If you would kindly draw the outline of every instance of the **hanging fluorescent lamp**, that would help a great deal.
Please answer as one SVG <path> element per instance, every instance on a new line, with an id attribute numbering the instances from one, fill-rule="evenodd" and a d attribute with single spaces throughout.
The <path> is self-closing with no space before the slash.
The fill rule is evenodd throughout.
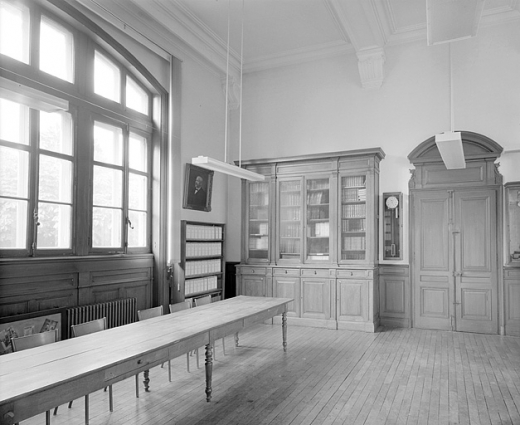
<path id="1" fill-rule="evenodd" d="M 443 161 L 447 169 L 465 169 L 466 165 L 462 143 L 461 132 L 453 132 L 454 124 L 453 97 L 452 80 L 451 48 L 451 43 L 449 46 L 449 62 L 450 74 L 449 78 L 450 82 L 450 109 L 451 131 L 442 133 L 435 135 L 435 141 Z"/>
<path id="2" fill-rule="evenodd" d="M 462 145 L 461 132 L 446 132 L 435 135 L 435 142 L 445 165 L 447 169 L 462 169 L 466 168 L 466 164 Z"/>
<path id="3" fill-rule="evenodd" d="M 192 164 L 208 169 L 227 174 L 236 177 L 252 181 L 265 181 L 265 176 L 258 174 L 243 168 L 238 167 L 234 165 L 230 164 L 205 156 L 199 156 L 192 159 Z"/>
<path id="4" fill-rule="evenodd" d="M 240 67 L 240 107 L 239 130 L 239 167 L 205 156 L 199 156 L 192 159 L 192 164 L 208 169 L 226 174 L 232 176 L 251 181 L 265 181 L 265 176 L 253 172 L 240 167 L 241 161 L 241 135 L 242 113 L 242 76 L 243 54 L 243 33 L 244 11 L 244 2 L 242 2 L 242 23 L 241 44 Z M 230 14 L 229 10 L 230 4 L 230 0 L 228 0 L 228 15 L 227 38 L 226 78 L 225 132 L 224 139 L 225 143 L 224 158 L 227 159 L 228 122 L 228 117 L 229 77 L 229 54 L 230 48 L 229 44 L 230 24 Z"/>

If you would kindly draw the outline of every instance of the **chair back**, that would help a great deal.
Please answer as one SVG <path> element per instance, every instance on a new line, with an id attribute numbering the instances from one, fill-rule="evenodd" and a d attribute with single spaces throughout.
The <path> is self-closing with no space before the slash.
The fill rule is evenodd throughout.
<path id="1" fill-rule="evenodd" d="M 75 325 L 71 325 L 72 333 L 72 337 L 77 337 L 93 333 L 107 329 L 106 317 L 104 317 L 99 319 Z"/>
<path id="2" fill-rule="evenodd" d="M 185 310 L 191 308 L 192 306 L 191 300 L 185 300 L 185 301 L 178 303 L 169 305 L 169 309 L 170 313 L 174 313 L 176 312 Z"/>
<path id="3" fill-rule="evenodd" d="M 195 307 L 197 307 L 203 305 L 210 304 L 211 302 L 211 295 L 207 295 L 199 298 L 195 298 L 194 303 L 195 301 Z"/>
<path id="4" fill-rule="evenodd" d="M 56 342 L 58 339 L 58 329 L 43 332 L 11 339 L 12 347 L 14 352 L 20 351 Z"/>
<path id="5" fill-rule="evenodd" d="M 147 309 L 137 311 L 138 316 L 138 320 L 140 321 L 148 319 L 155 317 L 162 316 L 163 314 L 163 306 L 161 305 L 159 306 Z"/>

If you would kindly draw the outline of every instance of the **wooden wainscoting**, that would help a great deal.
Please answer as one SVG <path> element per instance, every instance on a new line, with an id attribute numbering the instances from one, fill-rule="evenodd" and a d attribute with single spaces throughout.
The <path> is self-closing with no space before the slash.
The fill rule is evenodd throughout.
<path id="1" fill-rule="evenodd" d="M 379 266 L 380 300 L 380 321 L 383 326 L 392 327 L 411 327 L 410 287 L 409 266 L 400 264 L 387 264 Z"/>
<path id="2" fill-rule="evenodd" d="M 152 300 L 153 255 L 119 256 L 104 256 L 73 257 L 61 258 L 38 258 L 2 260 L 0 278 L 0 317 L 12 316 L 58 308 L 63 308 L 109 301 L 122 298 L 137 297 L 137 309 L 150 308 Z"/>

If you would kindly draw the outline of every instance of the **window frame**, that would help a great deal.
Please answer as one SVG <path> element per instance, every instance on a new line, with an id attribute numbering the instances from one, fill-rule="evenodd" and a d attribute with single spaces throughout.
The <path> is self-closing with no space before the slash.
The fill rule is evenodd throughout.
<path id="1" fill-rule="evenodd" d="M 141 254 L 152 253 L 153 209 L 160 195 L 152 192 L 154 173 L 152 169 L 154 150 L 159 146 L 159 158 L 166 139 L 161 134 L 161 124 L 154 121 L 153 108 L 158 105 L 160 110 L 166 106 L 166 92 L 149 72 L 118 43 L 109 37 L 105 41 L 96 30 L 97 25 L 76 11 L 71 6 L 57 1 L 45 8 L 41 2 L 29 3 L 23 0 L 13 1 L 29 8 L 30 43 L 29 65 L 0 53 L 0 59 L 6 59 L 6 71 L 0 68 L 0 77 L 13 78 L 23 81 L 36 90 L 66 99 L 69 103 L 73 122 L 73 171 L 71 240 L 71 249 L 31 248 L 36 234 L 32 214 L 38 202 L 39 167 L 35 166 L 39 161 L 40 150 L 32 117 L 30 121 L 30 141 L 38 146 L 29 146 L 29 195 L 26 228 L 26 245 L 24 249 L 0 249 L 0 257 L 39 257 L 116 254 Z M 93 144 L 92 132 L 88 128 L 89 116 L 101 117 L 100 121 L 114 121 L 125 128 L 124 190 L 122 249 L 93 249 L 91 238 L 93 200 L 92 196 L 93 160 L 93 146 L 87 146 L 81 141 L 87 139 Z M 128 137 L 131 131 L 147 139 L 147 194 L 146 247 L 127 248 L 128 228 L 126 222 L 128 215 Z M 40 35 L 39 30 L 43 17 L 72 33 L 74 61 L 73 66 L 73 83 L 39 69 L 40 61 L 38 56 Z M 117 66 L 121 74 L 120 85 L 121 103 L 115 102 L 95 93 L 93 82 L 94 53 L 96 49 Z M 126 83 L 127 75 L 148 94 L 148 113 L 144 114 L 126 106 Z M 162 98 L 159 104 L 154 100 L 158 96 Z M 164 185 L 159 185 L 159 191 L 164 192 Z M 88 157 L 88 165 L 81 164 Z M 162 110 L 157 116 L 165 117 Z M 87 27 L 79 29 L 83 24 Z"/>

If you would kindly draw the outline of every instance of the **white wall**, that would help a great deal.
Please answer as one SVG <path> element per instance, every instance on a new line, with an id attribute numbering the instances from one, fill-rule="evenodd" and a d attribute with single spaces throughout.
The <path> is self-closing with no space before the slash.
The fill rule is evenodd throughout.
<path id="1" fill-rule="evenodd" d="M 452 57 L 454 129 L 480 133 L 494 140 L 507 152 L 499 160 L 505 181 L 520 180 L 520 164 L 517 153 L 507 153 L 520 148 L 520 26 L 515 22 L 497 27 L 480 28 L 477 38 L 429 47 L 423 41 L 386 48 L 385 78 L 382 87 L 376 90 L 362 90 L 355 54 L 244 75 L 242 159 L 266 158 L 373 147 L 381 147 L 388 157 L 381 162 L 381 191 L 404 192 L 406 210 L 410 164 L 406 156 L 418 145 L 436 133 L 451 130 L 450 99 L 450 47 Z M 230 260 L 240 259 L 238 251 L 232 253 Z M 229 205 L 236 205 L 234 195 L 230 194 Z M 405 248 L 403 263 L 407 262 L 408 254 Z M 237 230 L 231 237 L 239 242 Z M 404 239 L 406 248 L 408 236 L 405 232 Z M 408 222 L 405 214 L 405 230 Z"/>

